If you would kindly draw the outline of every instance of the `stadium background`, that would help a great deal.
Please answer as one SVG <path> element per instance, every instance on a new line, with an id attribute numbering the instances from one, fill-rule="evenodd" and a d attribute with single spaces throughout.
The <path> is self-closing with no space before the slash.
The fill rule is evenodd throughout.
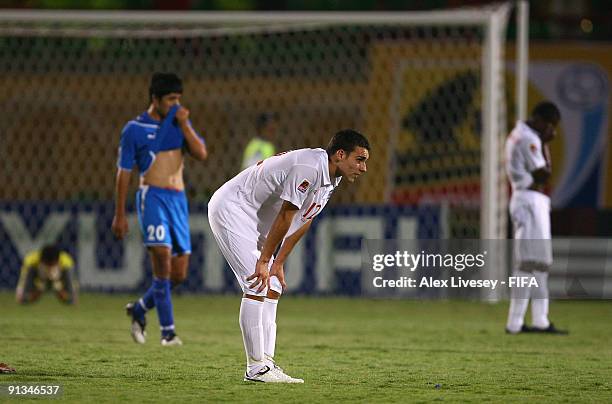
<path id="1" fill-rule="evenodd" d="M 0 45 L 0 85 L 3 89 L 0 160 L 0 261 L 2 265 L 0 289 L 13 289 L 23 254 L 47 241 L 56 240 L 76 257 L 80 280 L 85 290 L 141 291 L 151 276 L 134 219 L 127 243 L 115 242 L 109 232 L 118 135 L 125 122 L 146 108 L 149 75 L 156 70 L 175 71 L 185 79 L 184 103 L 190 108 L 194 125 L 207 138 L 211 158 L 203 166 L 188 160 L 186 169 L 194 243 L 194 257 L 184 290 L 215 292 L 234 291 L 233 281 L 214 245 L 205 219 L 206 202 L 214 190 L 239 170 L 242 149 L 254 132 L 254 120 L 258 113 L 272 111 L 280 116 L 278 150 L 322 146 L 339 127 L 359 128 L 372 139 L 373 149 L 368 175 L 353 189 L 344 184 L 288 265 L 290 288 L 297 292 L 360 294 L 358 251 L 361 238 L 399 238 L 477 237 L 480 187 L 480 54 L 478 30 L 468 28 L 431 30 L 394 28 L 356 27 L 305 30 L 276 35 L 251 34 L 192 38 L 72 38 L 3 36 Z M 553 143 L 553 231 L 556 236 L 609 237 L 612 188 L 608 142 L 610 109 L 609 80 L 612 70 L 610 33 L 597 2 L 578 2 L 566 9 L 554 1 L 532 6 L 529 106 L 547 97 L 560 105 L 564 116 L 560 141 Z M 513 127 L 513 46 L 510 40 L 507 47 L 507 128 Z M 166 8 L 164 2 L 96 2 L 99 8 Z M 363 9 L 401 9 L 407 6 L 392 2 L 368 2 L 358 5 Z M 274 9 L 324 8 L 324 4 L 298 3 L 275 4 Z M 183 9 L 211 8 L 207 2 L 183 1 L 172 6 Z M 71 7 L 73 2 L 27 2 L 28 7 Z M 424 2 L 407 8 L 454 7 L 459 2 Z M 244 1 L 232 5 L 245 9 L 266 9 L 269 3 Z M 449 67 L 442 62 L 451 55 L 462 62 Z M 599 251 L 604 260 L 608 246 L 605 242 Z M 511 39 L 514 27 L 511 18 L 507 36 Z M 8 7 L 22 7 L 20 2 L 9 2 Z M 232 8 L 218 1 L 218 9 Z M 353 8 L 339 1 L 337 8 Z"/>

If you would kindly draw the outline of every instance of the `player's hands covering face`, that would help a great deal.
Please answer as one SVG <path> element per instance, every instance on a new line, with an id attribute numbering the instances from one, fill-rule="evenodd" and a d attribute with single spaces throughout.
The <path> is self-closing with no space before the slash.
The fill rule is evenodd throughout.
<path id="1" fill-rule="evenodd" d="M 184 124 L 188 123 L 188 122 L 190 111 L 186 108 L 182 106 L 179 106 L 175 116 L 179 124 Z"/>
<path id="2" fill-rule="evenodd" d="M 551 168 L 551 157 L 549 145 L 550 144 L 546 143 L 543 146 L 543 155 L 549 169 Z"/>

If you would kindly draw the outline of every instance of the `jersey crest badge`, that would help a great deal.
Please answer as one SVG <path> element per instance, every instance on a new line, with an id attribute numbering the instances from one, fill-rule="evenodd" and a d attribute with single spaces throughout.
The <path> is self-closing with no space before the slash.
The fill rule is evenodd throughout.
<path id="1" fill-rule="evenodd" d="M 529 147 L 532 153 L 536 154 L 537 152 L 537 147 L 536 145 L 532 143 Z"/>
<path id="2" fill-rule="evenodd" d="M 308 189 L 310 185 L 309 181 L 305 179 L 304 179 L 298 187 L 297 190 L 302 193 L 305 193 Z"/>

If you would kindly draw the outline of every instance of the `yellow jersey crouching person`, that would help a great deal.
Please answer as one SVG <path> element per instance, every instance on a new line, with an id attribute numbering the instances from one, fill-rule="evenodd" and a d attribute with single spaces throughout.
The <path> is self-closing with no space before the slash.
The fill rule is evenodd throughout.
<path id="1" fill-rule="evenodd" d="M 77 291 L 78 287 L 73 275 L 74 262 L 73 258 L 66 252 L 62 251 L 55 245 L 46 245 L 40 250 L 34 251 L 30 253 L 25 257 L 21 270 L 16 292 L 16 299 L 18 303 L 23 304 L 31 303 L 37 301 L 45 290 L 52 289 L 60 301 L 66 304 L 75 304 L 77 301 Z"/>

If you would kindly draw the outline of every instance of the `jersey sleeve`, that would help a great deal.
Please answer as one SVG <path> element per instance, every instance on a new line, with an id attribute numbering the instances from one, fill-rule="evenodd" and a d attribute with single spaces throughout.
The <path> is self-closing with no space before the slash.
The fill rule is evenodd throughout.
<path id="1" fill-rule="evenodd" d="M 318 179 L 318 174 L 316 169 L 312 167 L 303 165 L 294 165 L 283 182 L 283 190 L 280 196 L 281 199 L 289 202 L 296 206 L 298 209 L 301 208 L 308 195 L 312 190 Z"/>
<path id="2" fill-rule="evenodd" d="M 117 166 L 124 170 L 132 170 L 135 164 L 135 154 L 136 148 L 135 141 L 132 128 L 134 126 L 127 124 L 122 131 L 121 136 L 119 148 Z"/>
<path id="3" fill-rule="evenodd" d="M 38 265 L 40 258 L 40 251 L 36 251 L 30 253 L 24 258 L 22 266 L 20 270 L 20 275 L 18 280 L 17 289 L 17 293 L 18 297 L 22 295 L 25 289 L 27 277 L 31 270 Z"/>
<path id="4" fill-rule="evenodd" d="M 530 172 L 546 167 L 546 161 L 543 154 L 542 148 L 542 144 L 540 139 L 535 138 L 533 139 L 525 139 L 522 143 L 522 152 L 525 162 L 527 170 Z"/>
<path id="5" fill-rule="evenodd" d="M 30 273 L 31 267 L 25 261 L 20 269 L 20 273 L 17 286 L 17 290 L 22 292 L 25 288 L 26 281 L 29 271 Z"/>
<path id="6" fill-rule="evenodd" d="M 60 254 L 60 259 L 59 259 L 61 271 L 69 271 L 73 269 L 74 267 L 74 261 L 72 257 L 67 253 L 62 251 Z"/>

